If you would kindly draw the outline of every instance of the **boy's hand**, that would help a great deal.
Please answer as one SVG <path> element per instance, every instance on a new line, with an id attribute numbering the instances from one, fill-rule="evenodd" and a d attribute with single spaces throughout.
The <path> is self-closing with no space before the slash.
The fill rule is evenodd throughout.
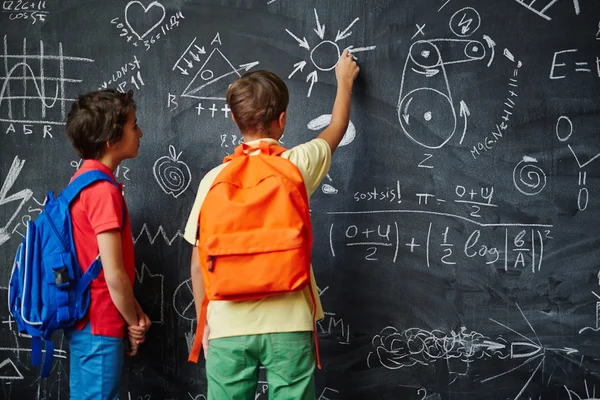
<path id="1" fill-rule="evenodd" d="M 131 325 L 127 327 L 128 337 L 137 341 L 136 345 L 137 344 L 143 343 L 145 339 L 145 335 L 146 331 L 144 327 L 137 325 Z"/>
<path id="2" fill-rule="evenodd" d="M 346 88 L 351 90 L 354 81 L 358 74 L 360 69 L 351 53 L 346 49 L 342 54 L 335 69 L 338 86 Z"/>
<path id="3" fill-rule="evenodd" d="M 128 333 L 128 335 L 127 339 L 129 344 L 128 348 L 126 352 L 126 355 L 132 357 L 136 355 L 138 351 L 139 347 L 138 341 L 130 335 Z"/>
<path id="4" fill-rule="evenodd" d="M 128 335 L 131 339 L 136 340 L 136 344 L 139 345 L 145 341 L 145 335 L 151 326 L 151 322 L 149 318 L 145 313 L 141 312 L 138 316 L 138 321 L 139 319 L 138 325 L 129 325 L 127 329 L 128 331 Z"/>
<path id="5" fill-rule="evenodd" d="M 144 333 L 148 331 L 152 323 L 148 316 L 143 312 L 142 312 L 138 314 L 138 321 L 139 319 L 138 325 L 143 328 L 144 328 Z"/>

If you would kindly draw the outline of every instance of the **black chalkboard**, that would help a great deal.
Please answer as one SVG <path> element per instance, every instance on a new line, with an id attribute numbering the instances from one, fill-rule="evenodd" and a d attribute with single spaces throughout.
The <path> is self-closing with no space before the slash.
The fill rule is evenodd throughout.
<path id="1" fill-rule="evenodd" d="M 350 45 L 362 69 L 354 89 L 350 129 L 311 205 L 315 234 L 314 267 L 326 316 L 318 325 L 324 368 L 316 374 L 318 399 L 594 399 L 600 395 L 600 2 L 573 0 L 508 0 L 502 1 L 444 0 L 355 0 L 325 1 L 258 0 L 151 1 L 1 0 L 0 21 L 0 293 L 0 399 L 68 399 L 68 345 L 57 336 L 54 372 L 44 381 L 30 364 L 30 338 L 18 335 L 6 309 L 6 288 L 15 250 L 28 220 L 37 218 L 48 190 L 60 191 L 80 164 L 64 132 L 65 115 L 77 94 L 104 87 L 134 90 L 143 135 L 139 158 L 124 162 L 115 174 L 125 185 L 136 249 L 135 293 L 154 323 L 140 355 L 127 361 L 121 400 L 203 399 L 206 393 L 203 362 L 196 366 L 185 362 L 196 325 L 189 280 L 190 246 L 181 237 L 200 179 L 241 141 L 223 97 L 228 84 L 246 70 L 269 69 L 286 79 L 291 97 L 284 145 L 290 147 L 314 137 L 327 123 L 335 93 L 334 67 L 339 53 Z M 267 399 L 266 386 L 260 382 L 257 399 Z"/>

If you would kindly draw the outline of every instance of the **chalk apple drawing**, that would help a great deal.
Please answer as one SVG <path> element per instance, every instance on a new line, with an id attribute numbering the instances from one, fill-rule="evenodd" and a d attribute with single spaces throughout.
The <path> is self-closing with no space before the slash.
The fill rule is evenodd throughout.
<path id="1" fill-rule="evenodd" d="M 160 158 L 154 163 L 153 172 L 156 180 L 163 191 L 167 194 L 173 195 L 176 198 L 182 194 L 189 187 L 191 180 L 191 175 L 189 167 L 183 162 L 179 160 L 182 153 L 177 154 L 174 146 L 169 145 L 169 156 L 164 156 Z"/>

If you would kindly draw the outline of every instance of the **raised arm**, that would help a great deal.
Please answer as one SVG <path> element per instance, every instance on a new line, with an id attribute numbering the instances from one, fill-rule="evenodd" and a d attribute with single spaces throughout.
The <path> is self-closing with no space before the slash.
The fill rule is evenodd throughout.
<path id="1" fill-rule="evenodd" d="M 331 124 L 317 137 L 325 140 L 329 144 L 332 153 L 336 150 L 344 135 L 349 123 L 352 88 L 354 81 L 358 74 L 359 68 L 351 54 L 345 49 L 336 67 L 337 93 L 332 112 Z"/>

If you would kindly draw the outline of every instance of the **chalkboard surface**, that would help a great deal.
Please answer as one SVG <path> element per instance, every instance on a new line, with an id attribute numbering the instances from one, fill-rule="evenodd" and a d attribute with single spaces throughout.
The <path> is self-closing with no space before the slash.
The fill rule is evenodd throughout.
<path id="1" fill-rule="evenodd" d="M 134 91 L 143 135 L 139 158 L 125 161 L 114 174 L 123 183 L 131 214 L 136 254 L 135 293 L 154 324 L 140 354 L 126 363 L 121 400 L 204 400 L 206 388 L 204 364 L 190 365 L 186 360 L 196 327 L 189 272 L 190 246 L 181 237 L 200 179 L 241 141 L 223 96 L 230 82 L 246 71 L 268 68 L 284 78 L 290 90 L 289 124 L 282 142 L 287 148 L 315 137 L 328 123 L 335 92 L 335 66 L 340 52 L 350 47 L 362 69 L 354 89 L 350 125 L 328 175 L 310 202 L 315 234 L 314 268 L 326 316 L 318 325 L 324 368 L 316 374 L 318 399 L 594 399 L 600 395 L 600 2 L 579 0 L 513 0 L 495 1 L 443 0 L 260 0 L 150 1 L 2 0 L 0 18 L 0 308 L 0 385 L 0 399 L 68 399 L 68 346 L 60 334 L 56 336 L 55 366 L 49 379 L 39 380 L 39 370 L 30 366 L 30 338 L 18 334 L 6 308 L 7 287 L 14 253 L 29 220 L 40 214 L 48 190 L 60 191 L 81 163 L 64 133 L 64 120 L 73 99 L 80 93 L 105 87 Z M 260 380 L 256 399 L 267 399 L 267 386 Z"/>

